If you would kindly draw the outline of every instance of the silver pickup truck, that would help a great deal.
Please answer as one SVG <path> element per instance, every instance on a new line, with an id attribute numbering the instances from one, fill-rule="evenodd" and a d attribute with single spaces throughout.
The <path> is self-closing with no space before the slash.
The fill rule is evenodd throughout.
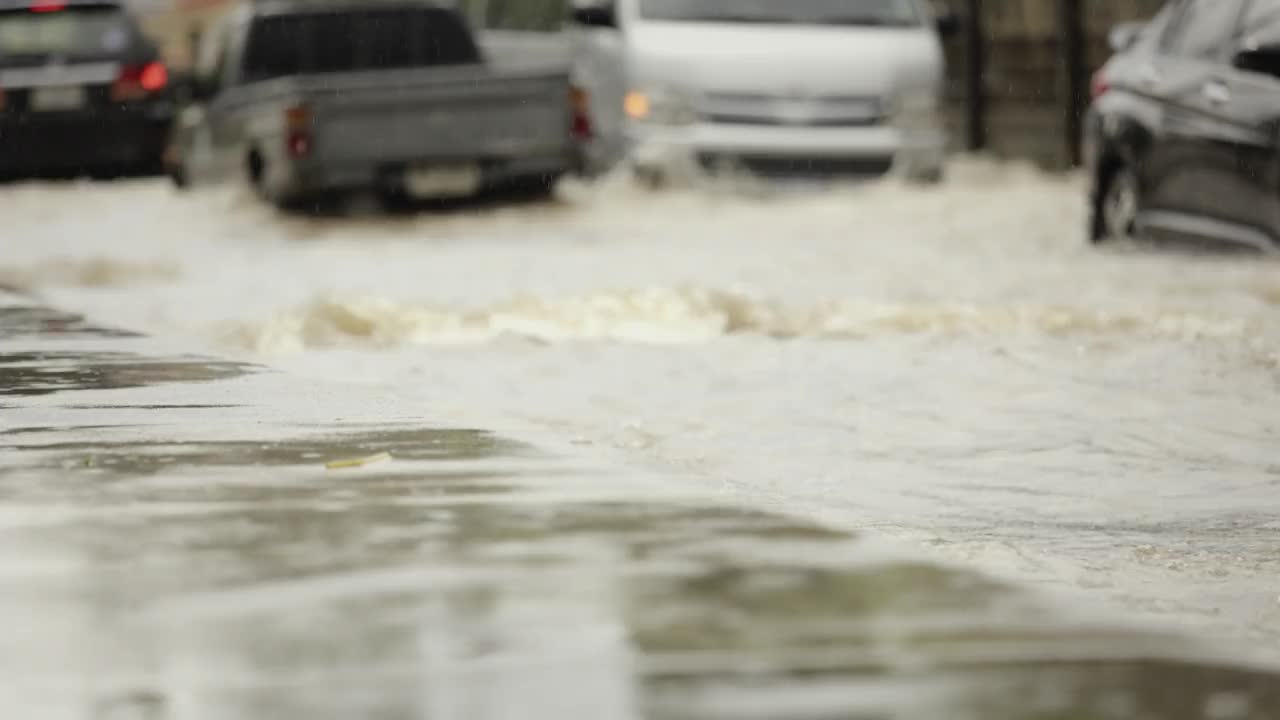
<path id="1" fill-rule="evenodd" d="M 462 14 L 449 3 L 423 0 L 258 0 L 240 6 L 204 37 L 190 83 L 190 102 L 180 115 L 166 163 L 177 186 L 231 178 L 245 181 L 266 201 L 286 207 L 332 191 L 369 190 L 396 197 L 438 198 L 470 195 L 488 187 L 508 184 L 549 191 L 563 174 L 576 169 L 584 108 L 571 87 L 568 64 L 555 53 L 532 53 L 523 61 L 506 55 L 503 63 L 491 62 Z"/>

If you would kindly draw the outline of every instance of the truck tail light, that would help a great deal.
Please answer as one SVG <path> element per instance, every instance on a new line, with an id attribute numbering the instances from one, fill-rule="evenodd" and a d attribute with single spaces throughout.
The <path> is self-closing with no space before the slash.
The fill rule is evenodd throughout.
<path id="1" fill-rule="evenodd" d="M 306 157 L 312 151 L 312 127 L 310 110 L 304 105 L 296 105 L 285 110 L 286 149 L 290 157 L 296 159 Z"/>
<path id="2" fill-rule="evenodd" d="M 150 94 L 161 91 L 168 86 L 169 80 L 168 71 L 164 64 L 157 62 L 153 62 L 143 65 L 130 65 L 123 68 L 119 77 L 112 86 L 111 95 L 112 99 L 118 102 L 144 99 Z"/>
<path id="3" fill-rule="evenodd" d="M 570 90 L 570 102 L 572 113 L 572 133 L 575 138 L 581 140 L 588 140 L 593 137 L 594 131 L 589 112 L 588 94 L 582 89 L 575 87 Z"/>
<path id="4" fill-rule="evenodd" d="M 30 5 L 31 12 L 38 13 L 46 13 L 61 12 L 67 8 L 67 4 L 66 0 L 34 0 Z"/>

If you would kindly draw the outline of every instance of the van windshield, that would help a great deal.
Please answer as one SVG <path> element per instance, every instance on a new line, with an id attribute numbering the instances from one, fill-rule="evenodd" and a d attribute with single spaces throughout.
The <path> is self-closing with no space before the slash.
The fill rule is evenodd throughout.
<path id="1" fill-rule="evenodd" d="M 640 0 L 640 17 L 648 20 L 693 22 L 795 24 L 828 25 L 856 25 L 902 27 L 913 27 L 921 25 L 922 19 L 914 0 Z"/>

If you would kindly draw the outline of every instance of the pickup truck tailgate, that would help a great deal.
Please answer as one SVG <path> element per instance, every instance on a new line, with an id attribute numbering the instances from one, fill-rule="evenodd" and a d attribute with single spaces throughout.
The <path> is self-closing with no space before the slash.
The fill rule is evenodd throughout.
<path id="1" fill-rule="evenodd" d="M 570 144 L 571 115 L 567 72 L 496 73 L 484 67 L 429 71 L 429 79 L 414 73 L 382 73 L 362 79 L 351 75 L 345 80 L 329 80 L 325 93 L 307 92 L 312 101 L 316 152 L 324 163 L 392 164 L 437 159 L 496 160 L 566 152 Z"/>

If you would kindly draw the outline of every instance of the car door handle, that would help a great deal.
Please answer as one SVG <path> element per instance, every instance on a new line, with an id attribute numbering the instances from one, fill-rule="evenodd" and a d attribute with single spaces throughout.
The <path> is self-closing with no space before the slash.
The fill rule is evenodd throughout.
<path id="1" fill-rule="evenodd" d="M 1230 102 L 1231 98 L 1230 90 L 1224 82 L 1216 80 L 1212 80 L 1204 84 L 1202 90 L 1202 94 L 1209 103 L 1215 106 L 1220 106 L 1225 105 Z"/>

